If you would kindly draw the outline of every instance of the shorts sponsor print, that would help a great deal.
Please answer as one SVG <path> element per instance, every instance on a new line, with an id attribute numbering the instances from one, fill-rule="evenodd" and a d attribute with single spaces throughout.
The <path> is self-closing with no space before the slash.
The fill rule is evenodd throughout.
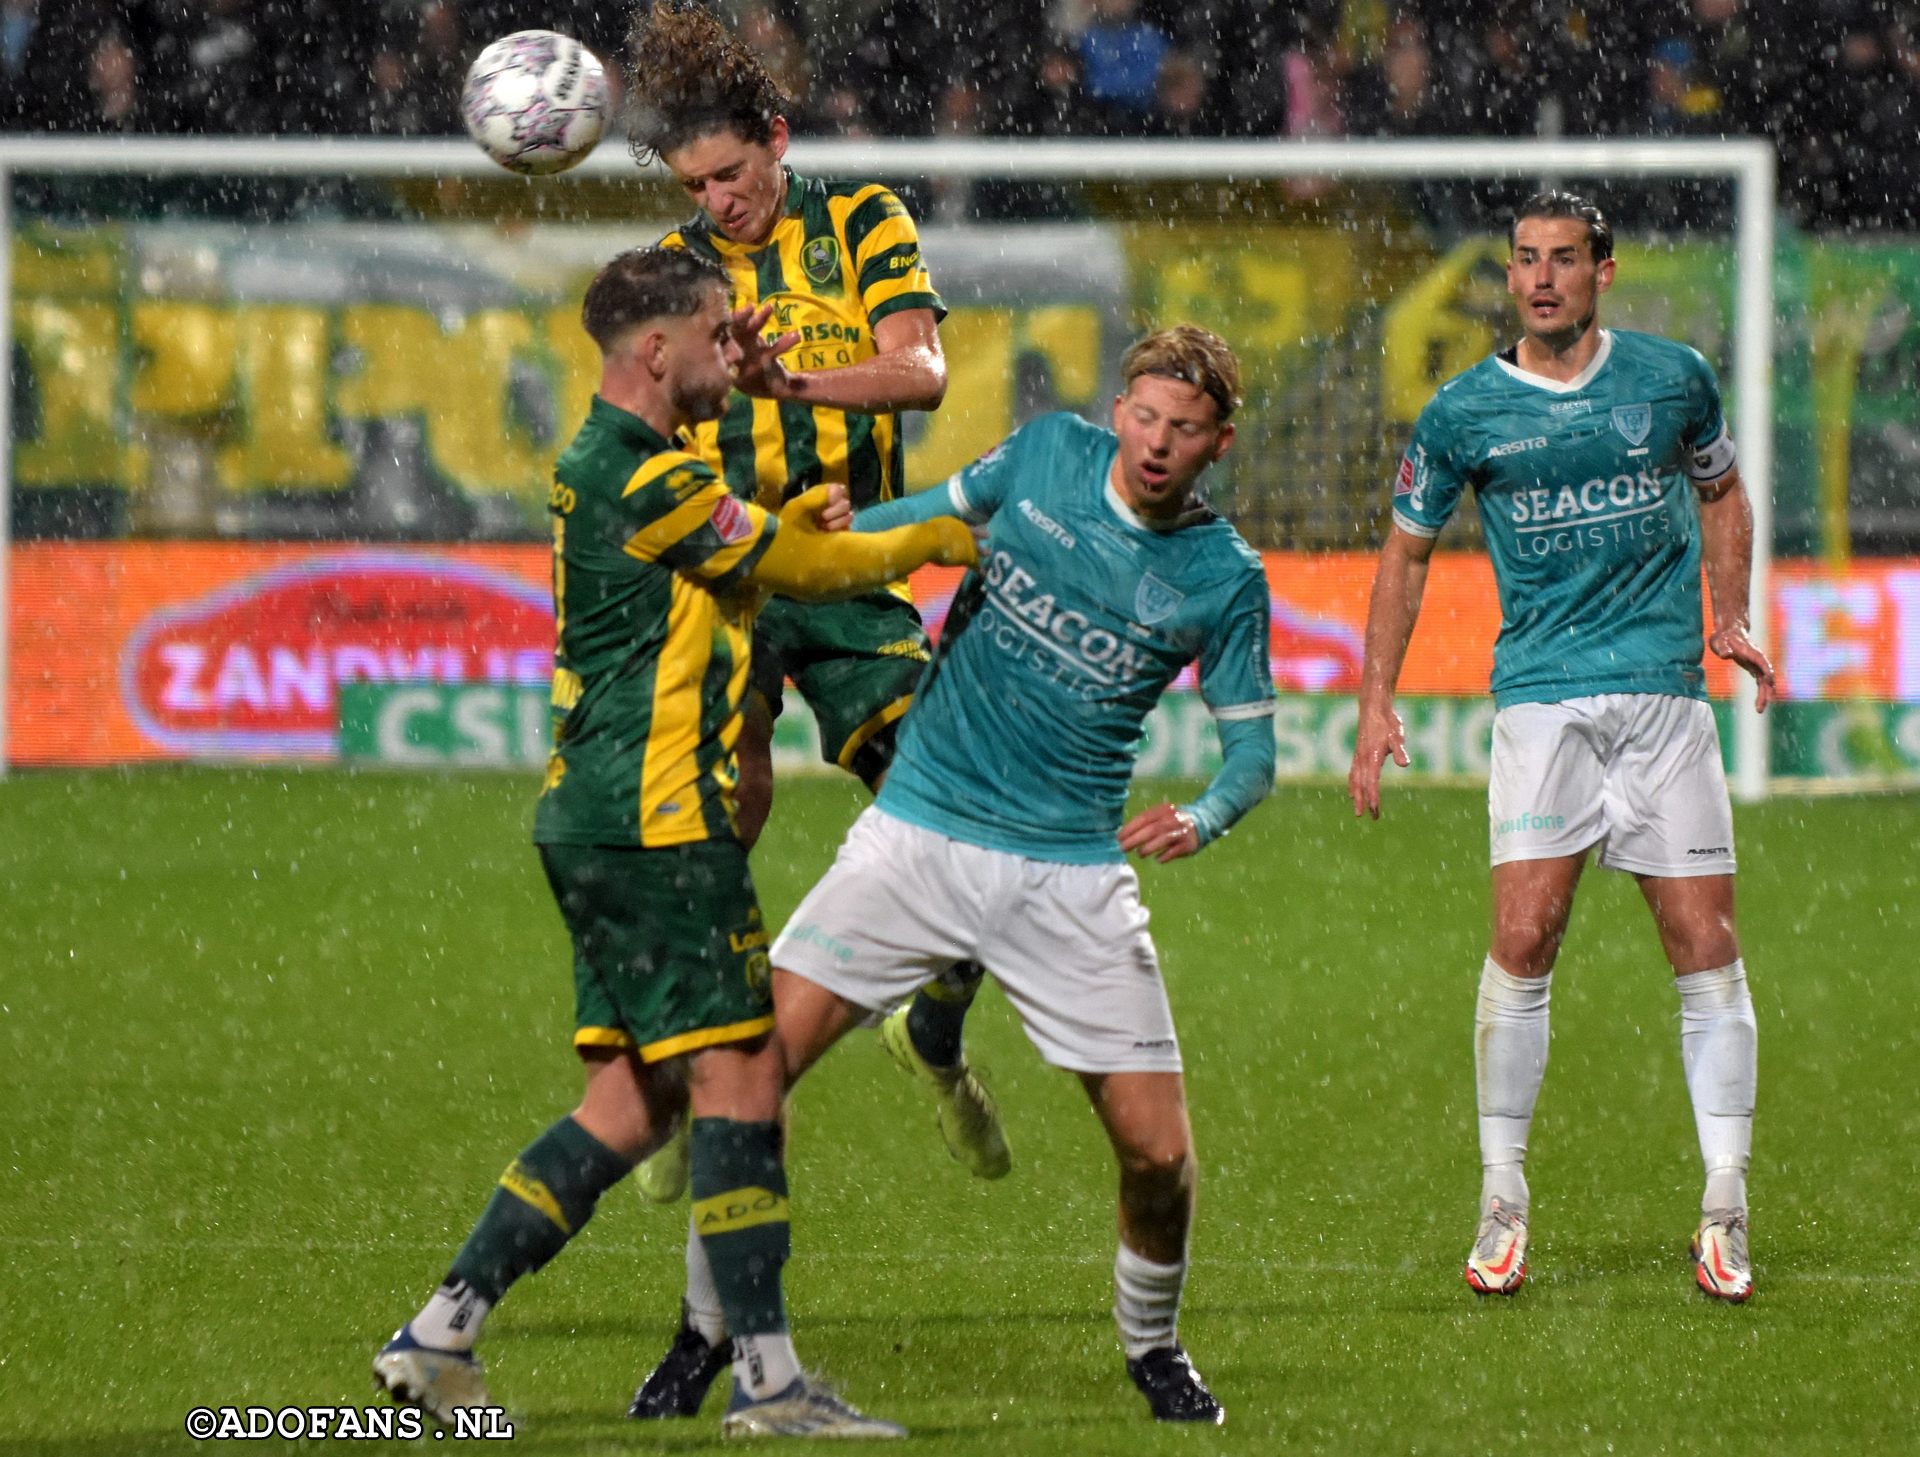
<path id="1" fill-rule="evenodd" d="M 660 848 L 540 845 L 544 867 L 573 943 L 576 1002 L 574 1045 L 635 1048 L 646 1062 L 761 1035 L 773 1026 L 768 938 L 742 846 L 732 841 L 706 841 Z"/>
<path id="2" fill-rule="evenodd" d="M 1596 847 L 1601 866 L 1664 878 L 1734 873 L 1731 805 L 1710 704 L 1678 695 L 1617 693 L 1580 697 L 1557 703 L 1524 703 L 1502 709 L 1495 715 L 1489 793 L 1490 858 L 1493 864 L 1578 854 Z"/>
<path id="3" fill-rule="evenodd" d="M 1493 826 L 1493 834 L 1496 840 L 1505 835 L 1532 832 L 1558 831 L 1565 828 L 1566 816 L 1557 814 L 1542 814 L 1526 811 L 1519 815 L 1495 822 Z"/>

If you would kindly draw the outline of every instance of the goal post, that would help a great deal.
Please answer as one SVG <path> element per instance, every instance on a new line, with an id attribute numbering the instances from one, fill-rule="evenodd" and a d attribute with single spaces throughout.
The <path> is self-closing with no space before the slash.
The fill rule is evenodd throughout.
<path id="1" fill-rule="evenodd" d="M 789 153 L 798 170 L 817 175 L 884 179 L 1039 180 L 1097 183 L 1187 182 L 1222 178 L 1235 183 L 1310 177 L 1386 181 L 1513 179 L 1717 179 L 1731 183 L 1734 286 L 1729 392 L 1743 475 L 1754 511 L 1753 636 L 1765 644 L 1773 527 L 1773 399 L 1776 167 L 1772 145 L 1760 140 L 1063 140 L 800 140 Z M 15 180 L 29 175 L 228 178 L 501 179 L 497 167 L 464 140 L 15 137 L 0 142 L 0 316 L 0 356 L 9 372 L 0 403 L 0 598 L 10 615 L 0 619 L 0 685 L 9 684 L 13 477 Z M 1732 786 L 1746 802 L 1764 797 L 1769 785 L 1769 739 L 1745 675 L 1736 673 Z M 632 180 L 641 175 L 616 138 L 571 173 L 519 183 L 562 199 L 580 181 Z M 0 774 L 9 763 L 10 699 L 0 691 Z"/>

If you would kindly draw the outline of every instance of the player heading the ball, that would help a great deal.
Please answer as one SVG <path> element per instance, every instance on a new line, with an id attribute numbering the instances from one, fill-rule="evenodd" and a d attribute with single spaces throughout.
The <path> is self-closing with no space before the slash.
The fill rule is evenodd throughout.
<path id="1" fill-rule="evenodd" d="M 818 481 L 844 485 L 857 509 L 895 498 L 905 486 L 906 411 L 938 408 L 948 381 L 938 326 L 945 314 L 907 207 L 881 183 L 801 177 L 786 165 L 790 100 L 753 52 L 697 3 L 658 3 L 636 9 L 629 42 L 630 147 L 642 164 L 662 163 L 696 210 L 660 241 L 715 261 L 732 279 L 741 359 L 736 390 L 721 418 L 696 430 L 695 449 L 741 498 L 770 506 Z M 877 791 L 893 760 L 899 728 L 929 658 L 930 642 L 905 581 L 824 607 L 775 595 L 755 619 L 751 674 L 737 750 L 739 831 L 751 848 L 773 804 L 772 737 L 788 691 L 798 692 L 818 724 L 821 757 Z M 963 1023 L 981 978 L 977 968 L 958 966 L 880 1029 L 881 1043 L 930 1096 L 949 1152 L 981 1179 L 1005 1176 L 1012 1160 L 996 1105 L 964 1054 Z M 700 1277 L 698 1241 L 689 1233 L 690 1279 L 681 1327 L 633 1397 L 631 1416 L 648 1420 L 692 1414 L 727 1361 L 722 1313 Z M 649 1199 L 670 1203 L 686 1190 L 685 1143 L 677 1140 L 640 1167 L 634 1184 Z"/>

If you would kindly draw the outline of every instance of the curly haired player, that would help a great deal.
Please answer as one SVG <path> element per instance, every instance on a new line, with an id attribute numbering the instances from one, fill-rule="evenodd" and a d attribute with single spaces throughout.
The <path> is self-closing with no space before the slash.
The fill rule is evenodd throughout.
<path id="1" fill-rule="evenodd" d="M 700 211 L 660 241 L 721 265 L 732 280 L 739 361 L 735 392 L 720 418 L 697 428 L 694 448 L 738 496 L 770 506 L 820 482 L 843 484 L 857 509 L 898 498 L 906 474 L 900 412 L 938 408 L 947 384 L 938 326 L 946 312 L 924 264 L 913 219 L 899 199 L 880 184 L 832 182 L 799 176 L 786 166 L 788 99 L 761 63 L 706 10 L 682 0 L 637 10 L 629 41 L 630 144 L 639 162 L 662 161 Z M 904 581 L 852 600 L 821 606 L 774 596 L 754 624 L 751 682 L 740 743 L 739 831 L 751 847 L 773 803 L 771 740 L 790 678 L 820 725 L 823 756 L 878 789 L 892 761 L 898 727 L 929 657 L 928 639 Z M 1004 1176 L 1011 1162 L 995 1104 L 963 1057 L 962 1022 L 980 981 L 980 969 L 962 963 L 882 1023 L 880 1037 L 893 1059 L 934 1097 L 941 1131 L 953 1156 L 983 1179 Z M 690 1235 L 688 1311 L 672 1348 L 634 1398 L 636 1418 L 692 1414 L 726 1361 L 726 1330 L 695 1240 Z M 686 1187 L 685 1143 L 676 1140 L 640 1169 L 639 1185 L 649 1198 L 669 1203 Z"/>

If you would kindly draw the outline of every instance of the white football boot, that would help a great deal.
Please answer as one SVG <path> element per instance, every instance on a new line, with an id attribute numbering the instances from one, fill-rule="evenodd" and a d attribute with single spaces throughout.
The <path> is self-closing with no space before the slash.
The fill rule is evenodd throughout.
<path id="1" fill-rule="evenodd" d="M 1525 1212 L 1507 1209 L 1497 1197 L 1490 1201 L 1477 1229 L 1475 1239 L 1463 1272 L 1466 1283 L 1477 1293 L 1511 1295 L 1518 1290 L 1527 1276 L 1528 1225 Z"/>
<path id="2" fill-rule="evenodd" d="M 1689 1245 L 1699 1288 L 1712 1297 L 1732 1303 L 1742 1303 L 1750 1297 L 1753 1284 L 1746 1215 L 1744 1210 L 1721 1209 L 1707 1212 Z"/>
<path id="3" fill-rule="evenodd" d="M 461 1408 L 489 1408 L 495 1406 L 485 1386 L 483 1364 L 471 1354 L 426 1347 L 414 1338 L 409 1326 L 402 1326 L 374 1358 L 372 1372 L 376 1386 L 390 1395 L 397 1404 L 420 1408 L 443 1426 L 454 1426 L 454 1410 Z"/>
<path id="4" fill-rule="evenodd" d="M 731 1403 L 720 1425 L 723 1438 L 798 1437 L 845 1439 L 885 1439 L 906 1437 L 906 1428 L 861 1413 L 803 1374 L 778 1394 L 757 1402 L 748 1400 L 743 1389 L 736 1383 Z"/>

